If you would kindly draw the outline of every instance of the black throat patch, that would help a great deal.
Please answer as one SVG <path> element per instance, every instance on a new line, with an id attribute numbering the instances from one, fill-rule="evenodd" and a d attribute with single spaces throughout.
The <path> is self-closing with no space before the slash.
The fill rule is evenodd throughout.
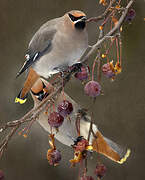
<path id="1" fill-rule="evenodd" d="M 81 21 L 79 21 L 75 23 L 75 28 L 81 30 L 83 30 L 85 27 L 86 26 L 86 22 L 83 20 Z"/>

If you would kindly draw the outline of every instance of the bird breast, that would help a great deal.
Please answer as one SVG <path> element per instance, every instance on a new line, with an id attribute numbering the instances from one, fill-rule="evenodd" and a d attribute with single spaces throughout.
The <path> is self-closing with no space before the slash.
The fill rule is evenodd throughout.
<path id="1" fill-rule="evenodd" d="M 42 76 L 46 78 L 47 78 L 53 74 L 57 73 L 58 71 L 55 69 L 60 67 L 61 68 L 71 66 L 76 63 L 77 63 L 79 59 L 83 54 L 87 48 L 88 46 L 88 39 L 86 31 L 85 31 L 81 33 L 77 33 L 67 34 L 68 33 L 57 32 L 55 36 L 52 41 L 52 48 L 50 52 L 42 56 L 39 61 L 38 60 L 34 68 L 37 73 Z"/>

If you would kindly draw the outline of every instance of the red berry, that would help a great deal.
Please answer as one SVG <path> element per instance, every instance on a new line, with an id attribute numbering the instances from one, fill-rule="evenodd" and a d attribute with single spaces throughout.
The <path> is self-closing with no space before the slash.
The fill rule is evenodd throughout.
<path id="1" fill-rule="evenodd" d="M 91 176 L 85 176 L 81 177 L 81 180 L 93 180 L 95 179 Z"/>
<path id="2" fill-rule="evenodd" d="M 134 9 L 130 9 L 127 14 L 126 18 L 124 19 L 129 22 L 130 22 L 135 18 L 136 14 L 135 10 Z"/>
<path id="3" fill-rule="evenodd" d="M 83 66 L 82 65 L 81 70 L 82 71 L 75 73 L 74 77 L 75 75 L 75 79 L 76 78 L 82 81 L 83 80 L 89 79 L 88 78 L 88 76 L 90 71 L 88 66 Z"/>
<path id="4" fill-rule="evenodd" d="M 56 150 L 48 150 L 47 154 L 47 158 L 49 162 L 50 165 L 57 165 L 61 160 L 61 155 L 60 151 Z"/>
<path id="5" fill-rule="evenodd" d="M 104 64 L 102 67 L 102 71 L 104 75 L 108 78 L 111 78 L 115 76 L 115 74 L 111 68 L 110 63 L 106 63 L 108 64 Z"/>
<path id="6" fill-rule="evenodd" d="M 97 165 L 95 171 L 96 176 L 100 178 L 102 178 L 105 174 L 107 169 L 106 168 L 102 163 L 101 165 Z"/>
<path id="7" fill-rule="evenodd" d="M 68 102 L 70 101 L 65 100 L 61 102 L 58 106 L 58 111 L 61 116 L 65 117 L 70 114 L 71 114 L 73 110 L 73 106 L 72 103 Z"/>
<path id="8" fill-rule="evenodd" d="M 51 127 L 57 128 L 61 126 L 64 120 L 63 116 L 62 116 L 57 112 L 54 112 L 50 113 L 50 114 L 48 118 L 48 122 Z"/>
<path id="9" fill-rule="evenodd" d="M 4 174 L 2 170 L 0 170 L 0 180 L 4 180 Z"/>
<path id="10" fill-rule="evenodd" d="M 101 89 L 101 87 L 99 83 L 95 81 L 91 80 L 93 81 L 89 81 L 85 86 L 84 90 L 87 95 L 92 97 L 96 97 L 96 96 L 100 95 Z"/>

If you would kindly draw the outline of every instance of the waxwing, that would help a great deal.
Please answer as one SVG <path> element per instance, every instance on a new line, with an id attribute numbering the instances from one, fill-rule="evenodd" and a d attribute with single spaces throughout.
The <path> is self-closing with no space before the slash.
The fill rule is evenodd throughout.
<path id="1" fill-rule="evenodd" d="M 92 150 L 104 155 L 105 156 L 114 161 L 121 164 L 125 162 L 128 157 L 130 153 L 130 149 L 123 148 L 111 140 L 103 136 L 103 135 L 95 124 L 93 124 L 92 127 L 95 136 L 91 133 L 89 144 L 93 146 Z M 80 111 L 80 106 L 71 98 L 64 92 L 63 92 L 58 95 L 55 104 L 56 109 L 60 103 L 61 102 L 65 99 L 72 103 L 73 107 L 73 112 L 69 115 L 69 119 L 66 117 L 64 120 L 63 124 L 59 127 L 59 131 L 56 131 L 55 138 L 63 144 L 72 147 L 70 146 L 74 144 L 74 140 L 78 138 L 78 134 L 76 126 L 76 116 L 78 111 Z M 91 116 L 85 115 L 81 117 L 80 122 L 80 134 L 79 136 L 83 136 L 86 140 L 88 137 L 90 126 L 90 117 Z M 51 134 L 51 128 L 48 123 L 48 117 L 50 112 L 48 110 L 48 113 L 42 112 L 39 116 L 37 120 L 38 122 L 44 129 L 46 131 Z M 41 79 L 37 80 L 37 82 L 33 88 L 34 91 L 37 91 L 37 89 L 43 91 L 43 90 L 42 81 L 46 87 L 47 85 L 48 91 L 50 94 L 53 90 L 53 86 L 45 80 L 41 78 Z M 34 107 L 38 105 L 40 103 L 39 96 L 35 95 L 32 92 L 31 94 L 34 101 Z"/>
<path id="2" fill-rule="evenodd" d="M 28 50 L 25 56 L 26 60 L 24 64 L 18 73 L 17 77 L 21 75 L 27 69 L 27 78 L 25 82 L 23 87 L 18 96 L 15 100 L 15 102 L 19 102 L 21 104 L 25 102 L 27 94 L 31 89 L 37 80 L 40 76 L 47 78 L 53 74 L 63 71 L 67 68 L 77 63 L 79 59 L 84 53 L 88 47 L 88 35 L 86 29 L 86 15 L 81 11 L 75 10 L 66 13 L 64 16 L 57 18 L 51 20 L 42 25 L 39 29 L 34 35 L 29 43 Z"/>

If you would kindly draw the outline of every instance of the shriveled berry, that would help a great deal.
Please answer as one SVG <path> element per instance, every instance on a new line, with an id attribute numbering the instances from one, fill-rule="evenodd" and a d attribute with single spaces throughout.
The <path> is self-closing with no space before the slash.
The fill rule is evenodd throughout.
<path id="1" fill-rule="evenodd" d="M 4 174 L 2 170 L 0 170 L 0 180 L 4 180 Z"/>
<path id="2" fill-rule="evenodd" d="M 95 97 L 99 95 L 100 95 L 101 89 L 101 87 L 99 83 L 95 81 L 91 80 L 93 81 L 89 81 L 85 86 L 84 90 L 87 95 L 91 97 Z"/>
<path id="3" fill-rule="evenodd" d="M 50 114 L 48 118 L 48 122 L 51 127 L 57 128 L 61 126 L 64 120 L 64 117 L 57 112 L 54 112 L 50 113 Z"/>
<path id="4" fill-rule="evenodd" d="M 83 136 L 78 136 L 74 141 L 74 145 L 78 145 L 76 144 L 83 139 L 84 139 Z"/>
<path id="5" fill-rule="evenodd" d="M 89 144 L 89 142 L 87 140 L 83 138 L 84 139 L 82 139 L 78 142 L 77 143 L 75 146 L 75 151 L 82 151 L 80 152 L 84 151 Z"/>
<path id="6" fill-rule="evenodd" d="M 126 18 L 124 19 L 129 22 L 130 22 L 135 18 L 136 14 L 135 10 L 134 9 L 130 9 L 127 14 Z"/>
<path id="7" fill-rule="evenodd" d="M 102 66 L 102 71 L 104 75 L 108 78 L 113 78 L 115 75 L 115 73 L 114 73 L 112 68 L 111 67 L 110 63 L 107 63 Z"/>
<path id="8" fill-rule="evenodd" d="M 49 162 L 50 165 L 54 165 L 54 166 L 58 164 L 61 160 L 61 155 L 60 151 L 56 150 L 57 149 L 53 150 L 51 149 L 49 150 L 48 150 L 47 154 L 47 158 Z"/>
<path id="9" fill-rule="evenodd" d="M 70 114 L 71 114 L 73 110 L 73 107 L 72 102 L 71 104 L 68 100 L 64 100 L 59 104 L 57 109 L 60 115 L 64 117 L 65 117 Z"/>
<path id="10" fill-rule="evenodd" d="M 95 179 L 91 176 L 85 176 L 81 177 L 81 180 L 93 180 Z"/>
<path id="11" fill-rule="evenodd" d="M 101 165 L 97 165 L 95 171 L 95 175 L 100 178 L 102 178 L 105 174 L 107 169 L 106 168 L 103 164 L 99 164 Z"/>
<path id="12" fill-rule="evenodd" d="M 83 66 L 82 65 L 81 70 L 82 71 L 75 73 L 74 77 L 75 75 L 75 79 L 76 78 L 82 81 L 83 80 L 84 80 L 88 79 L 89 73 L 90 71 L 88 66 Z"/>

